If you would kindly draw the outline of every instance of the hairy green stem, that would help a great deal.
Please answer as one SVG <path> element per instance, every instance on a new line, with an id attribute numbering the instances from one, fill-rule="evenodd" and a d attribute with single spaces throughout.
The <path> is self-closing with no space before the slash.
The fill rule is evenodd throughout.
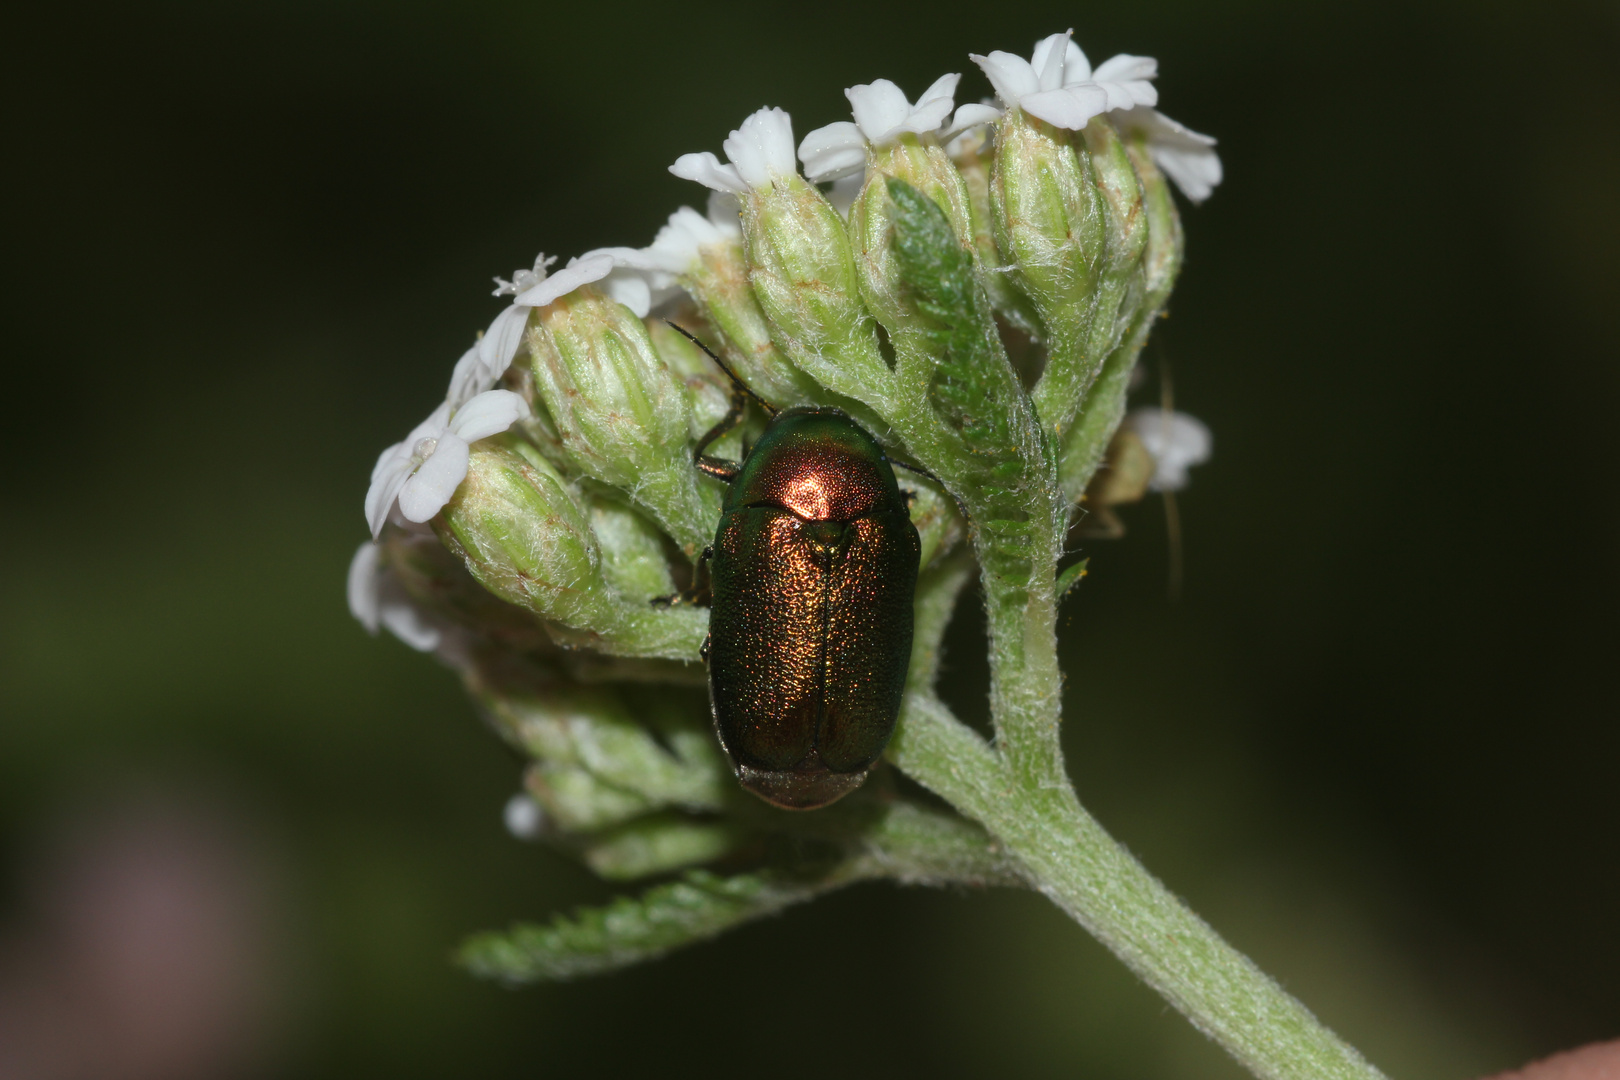
<path id="1" fill-rule="evenodd" d="M 1201 1030 L 1257 1076 L 1282 1080 L 1373 1078 L 1383 1075 L 1318 1021 L 1307 1009 L 1230 945 L 1155 878 L 1082 808 L 1070 785 L 1046 786 L 1021 775 L 932 695 L 914 694 L 905 701 L 902 730 L 890 754 L 904 770 L 981 824 L 1022 862 L 1031 883 L 1084 927 Z"/>

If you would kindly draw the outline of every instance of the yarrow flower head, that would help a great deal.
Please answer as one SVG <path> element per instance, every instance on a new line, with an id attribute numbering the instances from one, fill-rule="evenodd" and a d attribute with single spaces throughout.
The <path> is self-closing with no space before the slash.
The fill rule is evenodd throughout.
<path id="1" fill-rule="evenodd" d="M 798 153 L 808 179 L 813 182 L 835 180 L 863 171 L 868 146 L 883 146 L 906 134 L 933 134 L 943 142 L 967 128 L 996 120 L 1001 113 L 995 107 L 979 104 L 964 105 L 952 115 L 955 91 L 961 74 L 955 73 L 940 77 L 912 104 L 896 84 L 884 78 L 844 90 L 851 105 L 855 122 L 839 121 L 810 132 L 800 144 Z"/>
<path id="2" fill-rule="evenodd" d="M 722 164 L 712 152 L 690 153 L 681 156 L 668 170 L 676 176 L 703 184 L 714 190 L 743 195 L 754 189 L 766 189 L 777 181 L 796 177 L 791 118 L 783 109 L 767 107 L 752 113 L 722 144 L 729 163 Z"/>
<path id="3" fill-rule="evenodd" d="M 530 410 L 521 396 L 503 389 L 481 392 L 457 410 L 446 400 L 404 440 L 383 451 L 374 468 L 364 508 L 373 537 L 378 536 L 396 507 L 405 521 L 420 523 L 430 521 L 452 497 L 467 473 L 470 443 L 507 430 L 515 421 L 528 417 Z"/>
<path id="4" fill-rule="evenodd" d="M 1280 994 L 1138 871 L 1098 828 L 1077 832 L 1079 805 L 1062 787 L 1055 601 L 1079 579 L 1065 542 L 1081 516 L 1180 485 L 1210 450 L 1209 431 L 1189 417 L 1150 408 L 1121 427 L 1137 359 L 1164 310 L 1182 262 L 1183 231 L 1171 179 L 1199 198 L 1220 178 L 1209 141 L 1154 112 L 1156 61 L 1122 54 L 1094 69 L 1067 33 L 1043 39 L 1029 60 L 1002 52 L 976 57 L 1006 107 L 955 105 L 956 73 L 937 80 L 914 102 L 887 79 L 847 89 L 853 119 L 815 130 L 798 146 L 786 111 L 756 110 L 712 153 L 684 154 L 670 169 L 713 190 L 707 214 L 679 208 L 646 247 L 599 247 L 558 266 L 546 255 L 495 288 L 506 307 L 457 364 L 445 401 L 375 463 L 364 507 L 371 535 L 349 568 L 349 606 L 367 629 L 385 628 L 456 670 L 489 723 L 528 760 L 522 795 L 507 804 L 508 828 L 552 845 L 611 881 L 663 880 L 604 909 L 468 944 L 463 961 L 509 982 L 601 972 L 651 957 L 852 881 L 885 876 L 916 883 L 1037 886 L 1076 912 L 1211 1030 L 1231 1030 L 1205 1006 L 1204 985 L 1179 974 L 1215 958 L 1250 997 Z M 804 414 L 837 408 L 904 468 L 856 522 L 808 521 L 757 501 L 747 478 L 771 455 L 813 488 L 849 460 L 870 474 L 871 448 L 832 433 L 772 442 L 765 413 Z M 991 641 L 994 742 L 979 739 L 934 692 L 942 638 L 977 563 Z M 707 659 L 724 666 L 742 638 L 759 647 L 739 709 L 772 726 L 767 762 L 734 755 L 716 738 L 716 701 L 699 692 Z M 788 706 L 784 686 L 810 675 L 829 717 L 881 682 L 890 700 L 841 734 Z M 794 793 L 760 780 L 779 765 L 813 801 L 844 794 L 850 812 L 781 813 L 741 804 L 747 791 L 805 809 Z M 899 783 L 856 789 L 869 767 L 903 772 L 944 799 L 919 800 Z M 834 621 L 821 618 L 848 566 L 859 599 Z M 860 181 L 847 214 L 816 182 Z M 947 149 L 956 131 L 995 121 L 995 134 Z M 679 326 L 648 316 L 680 291 Z M 885 755 L 887 731 L 904 709 L 906 742 Z M 732 379 L 767 408 L 740 408 Z M 1048 838 L 1079 836 L 1052 857 Z"/>
<path id="5" fill-rule="evenodd" d="M 1036 44 L 1030 61 L 1003 51 L 971 56 L 989 78 L 1004 106 L 1019 109 L 1057 127 L 1079 131 L 1094 117 L 1113 110 L 1155 105 L 1158 95 L 1150 80 L 1157 76 L 1156 59 L 1119 53 L 1094 70 L 1079 46 L 1072 41 L 1073 31 L 1049 36 Z"/>

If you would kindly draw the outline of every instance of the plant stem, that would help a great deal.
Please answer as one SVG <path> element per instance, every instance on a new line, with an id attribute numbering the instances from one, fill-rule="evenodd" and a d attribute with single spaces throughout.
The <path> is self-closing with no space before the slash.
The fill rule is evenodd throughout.
<path id="1" fill-rule="evenodd" d="M 1258 1077 L 1280 1080 L 1375 1078 L 1383 1075 L 1323 1025 L 1300 1003 L 1229 944 L 1148 872 L 1081 807 L 1071 786 L 1047 787 L 1015 775 L 1006 760 L 929 694 L 909 695 L 893 755 L 904 770 L 978 822 L 1022 861 L 1031 883 L 1091 933 L 1194 1024 Z"/>

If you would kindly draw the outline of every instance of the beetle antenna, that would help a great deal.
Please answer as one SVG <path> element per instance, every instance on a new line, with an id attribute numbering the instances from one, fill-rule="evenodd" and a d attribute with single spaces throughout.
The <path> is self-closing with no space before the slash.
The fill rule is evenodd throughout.
<path id="1" fill-rule="evenodd" d="M 691 332 L 672 321 L 665 319 L 666 324 L 689 340 L 710 358 L 730 380 L 735 389 L 755 401 L 766 413 L 768 417 L 774 417 L 779 410 L 755 394 L 719 356 Z"/>
<path id="2" fill-rule="evenodd" d="M 923 468 L 892 457 L 887 457 L 890 464 L 939 483 L 943 486 L 943 482 L 933 473 Z"/>
<path id="3" fill-rule="evenodd" d="M 939 477 L 924 468 L 884 455 L 890 464 L 926 478 L 933 481 L 944 489 L 946 494 L 952 501 L 966 523 L 971 527 L 975 524 L 971 516 L 966 509 L 947 488 Z"/>

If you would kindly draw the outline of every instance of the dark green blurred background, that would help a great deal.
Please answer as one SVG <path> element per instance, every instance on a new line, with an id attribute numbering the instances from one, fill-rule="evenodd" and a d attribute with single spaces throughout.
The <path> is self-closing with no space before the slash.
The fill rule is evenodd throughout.
<path id="1" fill-rule="evenodd" d="M 1215 456 L 1184 494 L 1186 592 L 1169 605 L 1162 507 L 1128 508 L 1129 538 L 1092 547 L 1092 572 L 1065 613 L 1067 748 L 1083 801 L 1170 886 L 1393 1076 L 1465 1078 L 1620 1031 L 1620 693 L 1617 248 L 1620 244 L 1620 19 L 1613 4 L 1354 3 L 1327 12 L 1276 0 L 1214 4 L 834 5 L 508 4 L 63 5 L 10 16 L 5 36 L 7 465 L 0 553 L 0 898 L 0 960 L 47 938 L 56 824 L 130 784 L 221 822 L 270 884 L 271 1005 L 248 1072 L 291 1076 L 843 1075 L 1225 1077 L 1238 1071 L 1038 896 L 859 888 L 630 974 L 515 993 L 471 981 L 447 962 L 461 934 L 607 896 L 582 869 L 505 834 L 500 815 L 520 766 L 479 724 L 447 671 L 352 622 L 342 592 L 371 461 L 436 403 L 454 358 L 499 309 L 488 280 L 547 253 L 648 242 L 669 211 L 704 194 L 664 172 L 680 152 L 712 148 L 757 105 L 788 107 L 800 132 L 847 115 L 841 88 L 884 75 L 914 94 L 944 70 L 966 71 L 961 101 L 989 92 L 966 53 L 1017 49 L 1071 24 L 1094 62 L 1122 50 L 1158 56 L 1164 110 L 1219 139 L 1228 179 L 1206 206 L 1186 209 L 1188 266 L 1148 362 L 1172 362 L 1178 403 L 1215 430 Z M 953 632 L 949 688 L 964 713 L 982 716 L 984 666 L 971 609 Z"/>

